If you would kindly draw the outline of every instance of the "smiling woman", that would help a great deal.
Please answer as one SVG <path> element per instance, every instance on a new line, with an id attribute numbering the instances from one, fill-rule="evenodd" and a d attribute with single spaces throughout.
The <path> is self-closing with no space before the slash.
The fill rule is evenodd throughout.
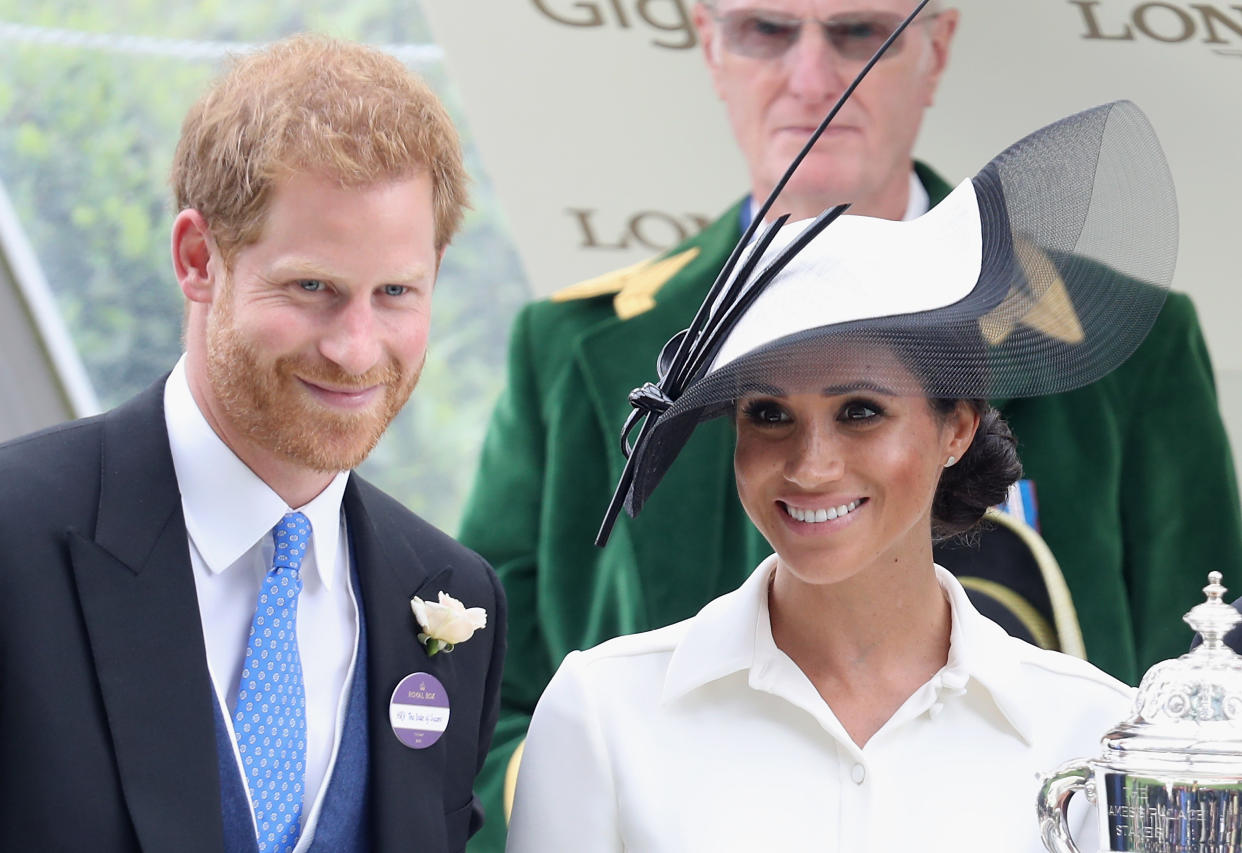
<path id="1" fill-rule="evenodd" d="M 965 454 L 979 418 L 966 404 L 953 407 L 950 414 L 941 415 L 923 398 L 867 391 L 844 394 L 799 393 L 775 398 L 756 397 L 743 401 L 737 422 L 736 475 L 739 496 L 752 521 L 782 557 L 782 563 L 810 584 L 845 581 L 878 554 L 895 557 L 915 546 L 915 557 L 929 556 L 932 497 L 947 459 Z M 850 555 L 861 543 L 866 553 Z M 807 575 L 796 570 L 806 560 Z"/>
<path id="2" fill-rule="evenodd" d="M 1087 111 L 1037 132 L 1005 151 L 925 216 L 905 223 L 828 213 L 813 222 L 770 227 L 725 272 L 693 323 L 661 354 L 660 379 L 630 396 L 646 420 L 637 435 L 614 504 L 637 514 L 700 421 L 730 415 L 736 428 L 735 475 L 741 503 L 774 551 L 736 592 L 718 598 L 686 622 L 568 655 L 538 704 L 522 756 L 508 850 L 623 850 L 1040 851 L 1035 776 L 1086 750 L 1128 710 L 1130 690 L 1088 663 L 1015 640 L 975 609 L 954 576 L 933 562 L 932 539 L 971 529 L 1020 475 L 1014 438 L 987 399 L 1048 393 L 1091 383 L 1124 361 L 1147 333 L 1164 300 L 1177 243 L 1172 185 L 1158 145 L 1141 111 L 1124 101 Z M 970 801 L 968 820 L 958 820 L 963 797 Z"/>

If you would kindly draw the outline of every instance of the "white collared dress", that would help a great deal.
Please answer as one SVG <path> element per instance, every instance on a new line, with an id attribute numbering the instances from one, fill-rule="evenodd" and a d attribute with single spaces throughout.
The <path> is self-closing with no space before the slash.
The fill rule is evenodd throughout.
<path id="1" fill-rule="evenodd" d="M 833 853 L 1043 853 L 1036 817 L 1037 773 L 1052 771 L 1066 760 L 1097 756 L 1102 735 L 1129 714 L 1134 690 L 1083 661 L 1037 648 L 1011 637 L 975 610 L 956 578 L 938 565 L 935 571 L 953 612 L 947 664 L 908 699 L 863 748 L 856 746 L 809 680 L 773 642 L 767 606 L 767 581 L 776 563 L 772 556 L 739 589 L 708 604 L 694 618 L 659 630 L 615 639 L 566 658 L 537 705 L 522 760 L 507 849 L 513 853 L 624 851 L 687 853 L 694 851 L 829 851 Z M 1084 853 L 1098 849 L 1095 813 L 1077 796 L 1071 816 L 1075 837 Z"/>

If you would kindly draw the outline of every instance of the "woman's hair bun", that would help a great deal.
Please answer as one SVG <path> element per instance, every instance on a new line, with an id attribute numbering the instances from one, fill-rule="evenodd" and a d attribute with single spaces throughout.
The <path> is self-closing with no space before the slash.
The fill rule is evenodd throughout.
<path id="1" fill-rule="evenodd" d="M 937 401 L 937 408 L 948 411 L 958 404 L 968 405 L 980 413 L 980 422 L 973 441 L 961 459 L 943 470 L 933 501 L 932 514 L 932 531 L 935 539 L 945 539 L 971 530 L 982 518 L 987 509 L 1004 501 L 1011 485 L 1022 477 L 1022 467 L 1018 457 L 1015 438 L 998 411 L 982 400 Z"/>

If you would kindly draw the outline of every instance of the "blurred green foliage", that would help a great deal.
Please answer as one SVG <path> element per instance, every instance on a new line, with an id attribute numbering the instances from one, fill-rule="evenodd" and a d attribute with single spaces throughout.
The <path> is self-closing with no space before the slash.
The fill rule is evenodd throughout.
<path id="1" fill-rule="evenodd" d="M 311 30 L 379 45 L 430 44 L 431 36 L 415 0 L 270 0 L 266 3 L 51 0 L 0 0 L 0 175 L 27 230 L 99 398 L 105 407 L 116 404 L 159 378 L 179 357 L 182 302 L 170 269 L 168 237 L 172 214 L 166 176 L 184 112 L 222 65 L 220 57 L 205 57 L 193 42 L 267 42 L 295 32 Z M 436 61 L 415 66 L 443 98 L 463 131 L 474 206 L 446 257 L 438 281 L 429 359 L 411 402 L 362 469 L 364 474 L 434 523 L 453 531 L 471 480 L 486 421 L 503 378 L 508 323 L 529 291 L 444 68 Z M 65 30 L 64 38 L 37 41 L 3 29 L 4 23 Z M 126 36 L 159 40 L 157 51 Z M 90 34 L 107 37 L 102 48 Z"/>

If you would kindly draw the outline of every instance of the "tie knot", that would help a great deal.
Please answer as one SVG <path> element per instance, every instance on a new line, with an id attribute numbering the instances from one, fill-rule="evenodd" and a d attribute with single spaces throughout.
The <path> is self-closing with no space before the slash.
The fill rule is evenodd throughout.
<path id="1" fill-rule="evenodd" d="M 296 570 L 300 569 L 305 552 L 310 539 L 311 529 L 309 520 L 301 512 L 294 512 L 285 515 L 273 530 L 275 545 L 274 568 L 288 567 Z"/>

